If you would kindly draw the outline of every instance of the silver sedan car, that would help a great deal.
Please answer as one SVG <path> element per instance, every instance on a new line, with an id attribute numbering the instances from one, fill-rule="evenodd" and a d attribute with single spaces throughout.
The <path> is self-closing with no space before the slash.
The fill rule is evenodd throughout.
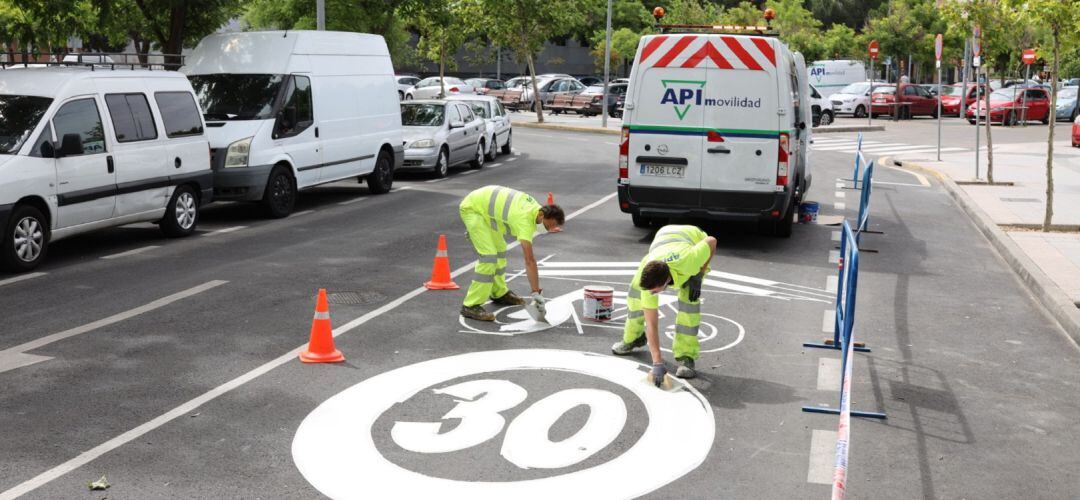
<path id="1" fill-rule="evenodd" d="M 419 81 L 411 88 L 405 91 L 404 100 L 423 99 L 436 99 L 441 97 L 441 93 L 445 90 L 446 95 L 465 94 L 475 94 L 475 90 L 472 86 L 457 78 L 453 77 L 445 77 L 441 86 L 439 77 L 430 77 Z"/>
<path id="2" fill-rule="evenodd" d="M 483 118 L 474 113 L 469 103 L 437 100 L 412 100 L 401 103 L 401 111 L 405 148 L 402 170 L 429 170 L 437 177 L 446 177 L 450 167 L 468 162 L 472 168 L 478 169 L 483 166 L 487 149 L 486 124 Z"/>
<path id="3" fill-rule="evenodd" d="M 446 100 L 466 103 L 472 106 L 474 113 L 484 118 L 487 126 L 485 138 L 487 145 L 486 158 L 489 162 L 495 160 L 500 151 L 504 154 L 509 154 L 511 150 L 511 122 L 506 111 L 497 98 L 486 96 L 459 95 L 457 96 L 448 96 Z"/>

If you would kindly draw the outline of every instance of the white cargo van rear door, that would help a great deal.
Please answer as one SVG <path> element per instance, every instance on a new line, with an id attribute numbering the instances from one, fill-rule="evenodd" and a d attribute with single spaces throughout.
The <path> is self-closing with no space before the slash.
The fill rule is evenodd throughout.
<path id="1" fill-rule="evenodd" d="M 700 187 L 703 110 L 698 102 L 706 82 L 706 69 L 685 64 L 692 55 L 686 50 L 702 36 L 696 35 L 658 35 L 644 39 L 634 68 L 633 85 L 632 94 L 626 99 L 634 105 L 629 123 L 628 171 L 632 195 L 636 199 L 654 204 L 672 204 L 695 207 L 699 205 L 698 191 Z M 670 190 L 688 190 L 682 197 Z M 639 190 L 635 193 L 635 188 L 656 188 L 656 190 Z"/>
<path id="2" fill-rule="evenodd" d="M 710 192 L 775 192 L 778 166 L 779 124 L 782 117 L 778 116 L 779 102 L 775 39 L 747 36 L 709 35 L 706 55 L 701 64 L 709 68 L 702 103 L 706 136 L 703 142 L 701 184 L 705 205 L 709 208 L 755 208 L 720 206 L 738 199 L 720 195 L 710 201 Z"/>

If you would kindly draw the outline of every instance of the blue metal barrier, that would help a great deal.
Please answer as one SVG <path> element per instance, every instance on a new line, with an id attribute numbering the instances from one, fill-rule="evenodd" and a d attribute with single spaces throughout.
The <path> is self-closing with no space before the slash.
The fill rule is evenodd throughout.
<path id="1" fill-rule="evenodd" d="M 846 219 L 842 225 L 840 273 L 836 306 L 836 320 L 835 324 L 836 334 L 834 345 L 802 344 L 807 347 L 817 347 L 841 350 L 842 365 L 840 385 L 841 389 L 840 400 L 841 406 L 845 401 L 845 397 L 849 397 L 850 385 L 847 374 L 851 371 L 849 365 L 852 359 L 851 351 L 869 351 L 855 346 L 853 324 L 854 326 L 859 260 L 859 251 L 855 235 Z M 818 406 L 804 406 L 802 411 L 816 413 L 839 414 L 841 409 Z M 859 417 L 886 418 L 884 413 L 873 412 L 851 411 L 850 415 Z"/>
<path id="2" fill-rule="evenodd" d="M 874 167 L 874 163 L 872 160 L 866 167 L 863 178 L 863 188 L 861 192 L 859 209 L 855 233 L 856 233 L 856 243 L 858 244 L 862 234 L 868 227 L 868 223 L 870 198 L 872 190 L 872 180 Z"/>
<path id="3" fill-rule="evenodd" d="M 857 136 L 857 146 L 855 154 L 855 159 L 853 173 L 851 179 L 843 179 L 845 180 L 853 180 L 853 185 L 851 189 L 859 189 L 859 177 L 860 167 L 867 162 L 865 162 L 865 157 L 862 153 L 861 149 L 862 141 L 862 133 L 860 132 Z"/>

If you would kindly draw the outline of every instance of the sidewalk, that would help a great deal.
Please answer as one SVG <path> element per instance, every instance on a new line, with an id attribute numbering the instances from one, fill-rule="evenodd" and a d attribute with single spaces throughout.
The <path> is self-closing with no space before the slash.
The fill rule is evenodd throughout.
<path id="1" fill-rule="evenodd" d="M 587 117 L 572 113 L 555 114 L 548 112 L 544 112 L 544 123 L 537 123 L 535 112 L 529 111 L 509 112 L 513 126 L 568 131 L 618 135 L 622 126 L 622 119 L 608 117 L 607 128 L 602 127 L 602 118 L 598 116 Z M 814 128 L 813 133 L 827 133 L 875 131 L 884 131 L 885 127 L 881 125 L 868 126 L 863 124 L 841 124 Z"/>
<path id="2" fill-rule="evenodd" d="M 1003 144 L 994 148 L 995 167 L 993 179 L 997 182 L 1010 182 L 1014 185 L 968 184 L 975 181 L 975 159 L 973 153 L 943 154 L 941 162 L 934 161 L 935 154 L 899 155 L 892 160 L 901 166 L 928 171 L 941 179 L 945 186 L 1030 289 L 1041 304 L 1046 307 L 1075 341 L 1080 344 L 1080 149 L 1072 148 L 1067 140 L 1055 142 L 1054 181 L 1054 232 L 1045 233 L 1040 230 L 1044 217 L 1046 184 L 1045 175 L 1046 142 Z M 986 151 L 984 147 L 980 152 L 980 179 L 986 181 Z"/>

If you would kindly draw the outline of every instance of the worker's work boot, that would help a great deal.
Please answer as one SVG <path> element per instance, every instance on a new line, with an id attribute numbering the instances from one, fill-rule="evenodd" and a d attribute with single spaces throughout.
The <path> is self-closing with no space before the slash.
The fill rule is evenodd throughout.
<path id="1" fill-rule="evenodd" d="M 493 299 L 492 298 L 492 302 L 498 305 L 508 306 L 521 305 L 525 304 L 525 300 L 518 296 L 512 291 L 508 291 L 508 292 L 500 297 Z"/>
<path id="2" fill-rule="evenodd" d="M 460 313 L 463 317 L 480 321 L 484 321 L 491 322 L 495 321 L 495 315 L 487 311 L 481 305 L 476 305 L 474 306 L 463 306 Z"/>
<path id="3" fill-rule="evenodd" d="M 690 358 L 679 358 L 677 359 L 679 366 L 676 371 L 675 376 L 679 378 L 687 379 L 696 377 L 696 372 L 694 368 L 695 361 Z"/>
<path id="4" fill-rule="evenodd" d="M 616 355 L 630 355 L 634 350 L 647 344 L 647 340 L 646 335 L 643 334 L 632 342 L 628 344 L 621 341 L 615 343 L 612 347 L 612 353 Z"/>

